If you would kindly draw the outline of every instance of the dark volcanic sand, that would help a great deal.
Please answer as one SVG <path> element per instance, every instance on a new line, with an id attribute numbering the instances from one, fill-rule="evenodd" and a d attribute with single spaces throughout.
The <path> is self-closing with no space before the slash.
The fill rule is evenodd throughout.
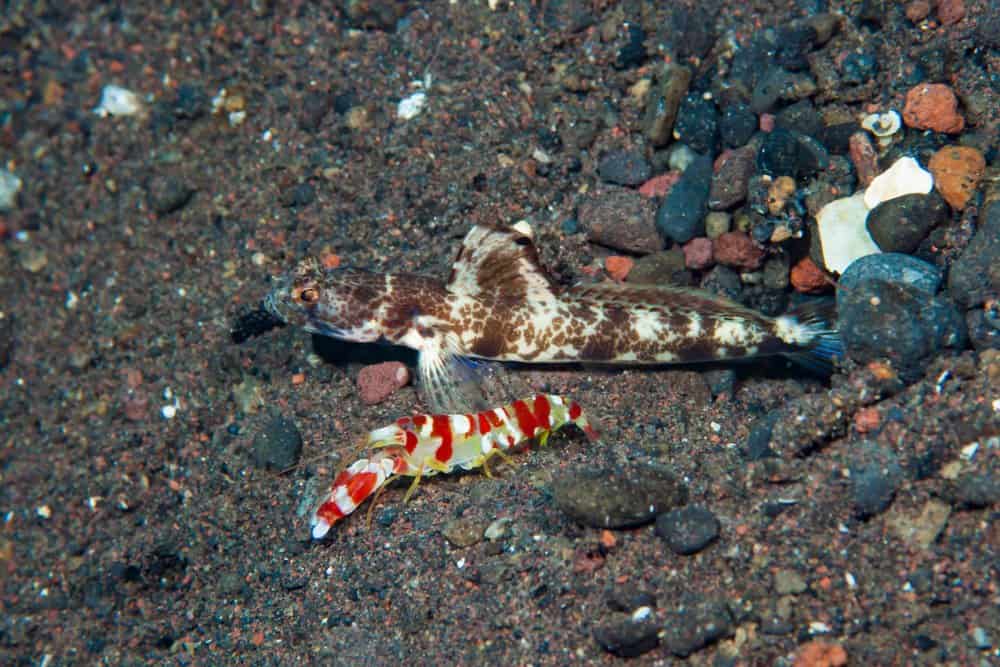
<path id="1" fill-rule="evenodd" d="M 24 183 L 14 210 L 0 214 L 0 429 L 2 489 L 0 658 L 4 664 L 378 664 L 558 665 L 620 661 L 597 642 L 594 631 L 653 601 L 647 650 L 637 662 L 666 664 L 692 634 L 691 664 L 792 664 L 817 639 L 842 648 L 851 664 L 995 664 L 1000 638 L 997 506 L 970 506 L 968 490 L 976 478 L 996 502 L 999 359 L 971 351 L 930 362 L 922 379 L 905 388 L 860 367 L 836 376 L 831 386 L 776 365 L 740 365 L 734 391 L 714 396 L 701 369 L 601 371 L 516 368 L 501 371 L 515 395 L 543 389 L 575 397 L 601 423 L 602 443 L 592 444 L 570 428 L 490 479 L 475 473 L 432 479 L 404 506 L 401 484 L 384 494 L 368 530 L 362 512 L 336 527 L 327 543 L 310 542 L 306 515 L 319 491 L 352 456 L 362 433 L 423 406 L 410 386 L 373 408 L 360 402 L 355 380 L 362 364 L 414 357 L 405 351 L 332 343 L 286 328 L 234 345 L 231 324 L 266 293 L 269 279 L 308 254 L 336 256 L 347 265 L 445 275 L 459 240 L 473 223 L 532 221 L 543 260 L 561 281 L 582 280 L 607 252 L 566 231 L 581 189 L 596 184 L 597 157 L 610 149 L 642 147 L 642 106 L 628 88 L 657 71 L 667 6 L 609 2 L 435 3 L 393 16 L 394 3 L 272 3 L 261 0 L 238 7 L 146 9 L 77 3 L 14 2 L 0 21 L 0 158 Z M 911 24 L 899 3 L 833 1 L 827 10 L 847 14 L 845 27 L 823 48 L 836 60 L 865 39 L 879 60 L 880 74 L 843 106 L 850 112 L 901 106 L 907 87 L 894 70 L 905 54 L 931 45 L 966 108 L 967 133 L 995 161 L 998 58 L 996 2 L 967 0 L 964 19 L 952 26 Z M 662 464 L 687 483 L 691 501 L 719 519 L 719 538 L 694 555 L 676 555 L 652 525 L 607 532 L 574 523 L 553 500 L 553 480 L 575 471 L 608 470 L 647 460 Z M 680 58 L 711 85 L 718 53 L 827 3 L 703 3 L 690 43 L 714 21 L 715 51 Z M 254 441 L 277 414 L 303 438 L 302 464 L 285 475 L 255 464 Z M 144 117 L 97 118 L 91 111 L 110 82 L 151 97 Z M 776 455 L 752 461 L 745 446 L 752 429 L 773 413 Z M 396 119 L 396 104 L 426 78 L 431 84 L 425 109 L 411 121 Z M 700 649 L 693 608 L 716 609 L 721 639 Z M 646 59 L 630 64 L 626 21 L 646 28 Z M 246 120 L 234 128 L 210 106 L 221 87 Z M 495 542 L 480 537 L 497 517 L 509 519 Z M 799 450 L 794 438 L 814 425 L 818 442 Z"/>

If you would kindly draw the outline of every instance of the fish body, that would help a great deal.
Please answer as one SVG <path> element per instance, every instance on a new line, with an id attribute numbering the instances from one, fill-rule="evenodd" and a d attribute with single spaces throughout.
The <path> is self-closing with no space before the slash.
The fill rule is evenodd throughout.
<path id="1" fill-rule="evenodd" d="M 446 282 L 411 274 L 382 274 L 353 269 L 323 270 L 316 261 L 306 260 L 265 298 L 265 309 L 279 319 L 318 334 L 359 342 L 385 341 L 418 350 L 418 376 L 433 410 L 443 412 L 465 411 L 470 399 L 460 387 L 467 359 L 546 363 L 666 364 L 725 360 L 782 354 L 821 364 L 841 354 L 839 338 L 826 320 L 830 314 L 813 312 L 772 318 L 713 294 L 675 287 L 604 284 L 564 287 L 553 281 L 541 266 L 529 232 L 522 226 L 505 229 L 475 225 L 466 236 Z"/>

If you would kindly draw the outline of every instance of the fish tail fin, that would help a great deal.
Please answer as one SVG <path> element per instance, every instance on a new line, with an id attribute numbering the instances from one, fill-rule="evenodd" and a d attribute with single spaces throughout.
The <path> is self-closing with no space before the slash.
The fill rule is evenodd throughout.
<path id="1" fill-rule="evenodd" d="M 836 327 L 837 315 L 836 302 L 833 298 L 806 302 L 776 319 L 779 337 L 797 348 L 783 356 L 818 375 L 828 376 L 832 374 L 837 361 L 844 358 L 844 347 Z"/>

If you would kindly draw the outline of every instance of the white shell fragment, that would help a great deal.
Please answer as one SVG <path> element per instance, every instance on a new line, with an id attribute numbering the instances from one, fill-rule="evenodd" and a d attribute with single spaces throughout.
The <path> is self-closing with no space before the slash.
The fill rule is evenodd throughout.
<path id="1" fill-rule="evenodd" d="M 861 257 L 881 252 L 866 228 L 866 220 L 870 208 L 865 205 L 865 192 L 859 192 L 852 196 L 835 200 L 822 208 L 817 215 L 817 224 L 824 262 L 828 270 L 841 273 L 854 261 Z"/>
<path id="2" fill-rule="evenodd" d="M 0 168 L 0 212 L 6 212 L 15 208 L 17 201 L 17 195 L 22 186 L 22 181 L 17 175 L 11 172 L 6 169 Z"/>
<path id="3" fill-rule="evenodd" d="M 861 127 L 867 130 L 876 137 L 880 138 L 889 137 L 898 132 L 901 127 L 901 118 L 898 112 L 894 110 L 890 110 L 882 113 L 876 113 L 870 114 L 863 119 L 861 123 Z"/>
<path id="4" fill-rule="evenodd" d="M 930 192 L 933 186 L 933 176 L 927 171 L 921 168 L 918 162 L 910 157 L 903 157 L 895 162 L 892 166 L 874 179 L 865 192 L 865 204 L 870 210 L 880 203 L 908 194 L 926 194 Z"/>
<path id="5" fill-rule="evenodd" d="M 128 116 L 143 113 L 144 106 L 139 95 L 127 89 L 111 84 L 105 86 L 102 91 L 102 95 L 99 105 L 92 110 L 99 117 L 118 116 Z"/>
<path id="6" fill-rule="evenodd" d="M 400 101 L 397 108 L 397 115 L 400 120 L 409 120 L 415 117 L 421 112 L 427 101 L 427 96 L 425 92 L 421 91 L 417 91 Z"/>

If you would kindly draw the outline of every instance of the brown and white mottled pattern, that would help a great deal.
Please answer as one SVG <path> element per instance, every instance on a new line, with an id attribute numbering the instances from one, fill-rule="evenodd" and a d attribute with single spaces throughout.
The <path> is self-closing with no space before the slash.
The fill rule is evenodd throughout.
<path id="1" fill-rule="evenodd" d="M 461 357 L 524 362 L 600 362 L 612 364 L 656 364 L 693 362 L 806 352 L 830 331 L 788 316 L 773 319 L 709 293 L 671 287 L 606 284 L 565 288 L 554 283 L 540 265 L 531 237 L 523 228 L 501 229 L 476 225 L 466 236 L 446 284 L 423 276 L 408 274 L 377 274 L 355 269 L 321 270 L 316 262 L 307 260 L 267 297 L 266 308 L 275 316 L 313 332 L 359 342 L 382 340 L 419 350 L 419 377 L 436 411 L 462 411 L 471 399 L 457 388 Z"/>

